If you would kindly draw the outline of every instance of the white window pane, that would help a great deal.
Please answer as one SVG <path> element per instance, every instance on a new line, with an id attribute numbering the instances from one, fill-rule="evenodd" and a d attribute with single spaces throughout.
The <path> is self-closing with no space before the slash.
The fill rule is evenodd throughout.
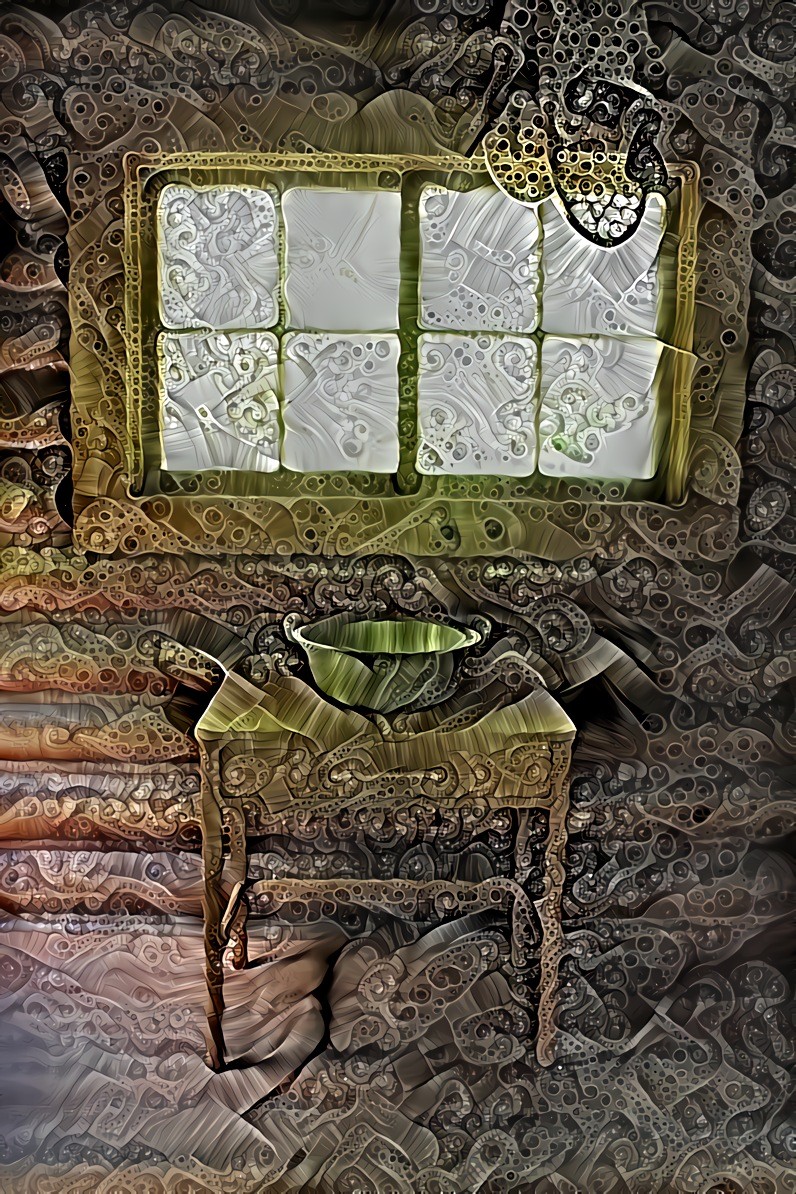
<path id="1" fill-rule="evenodd" d="M 667 414 L 657 395 L 655 381 L 664 347 L 659 341 L 622 339 L 598 336 L 584 338 L 545 336 L 542 345 L 539 471 L 553 477 L 588 477 L 610 479 L 648 479 L 655 474 L 666 429 Z"/>
<path id="2" fill-rule="evenodd" d="M 536 450 L 535 421 L 535 392 L 537 373 L 537 346 L 535 340 L 489 335 L 427 334 L 419 338 L 418 418 L 420 439 L 416 467 L 423 474 L 488 474 L 526 476 L 534 471 Z"/>
<path id="3" fill-rule="evenodd" d="M 267 191 L 245 186 L 222 186 L 196 190 L 186 186 L 170 185 L 164 188 L 158 204 L 158 244 L 161 321 L 169 328 L 249 329 L 273 326 L 278 320 L 278 293 L 277 218 L 273 199 Z"/>
<path id="4" fill-rule="evenodd" d="M 283 200 L 287 244 L 285 290 L 288 323 L 291 327 L 311 330 L 360 332 L 398 329 L 401 199 L 397 193 L 296 188 L 287 192 Z"/>
<path id="5" fill-rule="evenodd" d="M 279 468 L 279 430 L 277 389 L 278 361 L 276 337 L 266 332 L 165 335 L 160 340 L 163 407 L 163 431 L 164 467 L 173 471 L 218 468 L 268 472 Z"/>
<path id="6" fill-rule="evenodd" d="M 394 472 L 399 464 L 398 418 L 399 404 L 398 358 L 400 341 L 393 335 L 338 335 L 294 333 L 283 339 L 284 425 L 283 464 L 291 470 L 309 472 L 343 471 Z"/>
<path id="7" fill-rule="evenodd" d="M 512 200 L 494 186 L 486 186 L 464 193 L 430 185 L 423 192 L 420 203 L 421 259 L 420 282 L 421 324 L 426 327 L 467 331 L 532 332 L 538 323 L 539 259 L 540 239 L 537 212 Z"/>
<path id="8" fill-rule="evenodd" d="M 665 203 L 656 193 L 648 197 L 646 209 L 636 230 L 629 240 L 616 248 L 604 249 L 594 245 L 572 228 L 555 202 L 550 200 L 541 205 L 543 229 L 543 287 L 541 325 L 544 332 L 579 335 L 603 333 L 621 335 L 656 335 L 659 330 L 659 319 L 665 316 L 664 304 L 674 301 L 665 270 L 659 260 L 666 219 Z"/>

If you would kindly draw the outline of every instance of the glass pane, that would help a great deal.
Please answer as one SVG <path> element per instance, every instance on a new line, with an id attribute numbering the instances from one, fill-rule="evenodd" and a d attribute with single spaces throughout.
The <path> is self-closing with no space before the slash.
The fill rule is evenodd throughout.
<path id="1" fill-rule="evenodd" d="M 539 260 L 540 240 L 537 212 L 513 201 L 495 187 L 487 186 L 466 193 L 433 186 L 425 188 L 419 205 L 422 254 L 420 280 L 421 325 L 432 329 L 443 328 L 465 331 L 532 332 L 538 323 Z"/>
<path id="2" fill-rule="evenodd" d="M 606 249 L 593 245 L 571 226 L 553 200 L 541 205 L 543 229 L 543 287 L 541 325 L 545 332 L 569 335 L 606 334 L 654 336 L 659 333 L 659 315 L 665 315 L 664 303 L 673 303 L 674 295 L 669 290 L 668 271 L 661 268 L 660 253 L 666 220 L 666 205 L 658 194 L 648 196 L 646 210 L 633 236 L 619 247 Z"/>
<path id="3" fill-rule="evenodd" d="M 158 206 L 158 248 L 161 321 L 168 328 L 252 329 L 273 326 L 278 320 L 278 290 L 277 219 L 274 201 L 267 191 L 245 186 L 223 186 L 199 189 L 171 184 L 163 189 Z"/>
<path id="4" fill-rule="evenodd" d="M 397 329 L 400 276 L 400 236 L 401 200 L 398 194 L 386 192 L 347 191 L 295 188 L 287 192 L 283 200 L 287 244 L 285 290 L 288 323 L 292 328 L 359 332 Z"/>
<path id="5" fill-rule="evenodd" d="M 311 472 L 342 471 L 395 472 L 399 461 L 398 421 L 399 401 L 398 359 L 400 343 L 397 336 L 313 334 L 294 333 L 283 339 L 284 425 L 283 464 L 291 470 Z"/>
<path id="6" fill-rule="evenodd" d="M 164 467 L 173 471 L 217 468 L 269 472 L 279 468 L 279 430 L 277 390 L 278 363 L 276 338 L 268 332 L 163 335 L 159 343 L 163 402 L 163 431 Z"/>
<path id="7" fill-rule="evenodd" d="M 536 452 L 535 399 L 538 348 L 535 340 L 490 335 L 466 336 L 451 334 L 430 334 L 419 337 L 418 417 L 420 440 L 417 459 L 418 470 L 425 474 L 490 474 L 524 476 L 534 472 Z"/>
<path id="8" fill-rule="evenodd" d="M 546 476 L 636 479 L 647 479 L 655 475 L 667 418 L 656 392 L 655 379 L 664 346 L 658 341 L 647 339 L 630 340 L 598 336 L 584 338 L 544 336 L 541 355 L 540 470 Z"/>

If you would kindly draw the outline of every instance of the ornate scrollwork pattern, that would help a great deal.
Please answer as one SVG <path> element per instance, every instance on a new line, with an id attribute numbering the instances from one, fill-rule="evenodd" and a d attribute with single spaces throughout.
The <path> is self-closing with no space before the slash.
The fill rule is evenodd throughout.
<path id="1" fill-rule="evenodd" d="M 792 755 L 793 335 L 789 318 L 792 12 L 788 3 L 584 4 L 426 0 L 413 6 L 334 0 L 328 21 L 295 0 L 234 6 L 112 1 L 102 5 L 14 5 L 0 14 L 0 213 L 9 230 L 0 273 L 0 827 L 1 1185 L 9 1190 L 338 1191 L 715 1190 L 779 1194 L 792 1182 L 792 1135 L 786 1112 L 793 1044 L 786 948 L 793 874 L 784 849 L 792 817 L 786 767 Z M 694 242 L 680 247 L 697 279 L 685 486 L 672 503 L 623 502 L 623 485 L 557 491 L 557 500 L 512 505 L 497 478 L 463 508 L 446 492 L 421 514 L 413 498 L 387 531 L 370 501 L 292 499 L 269 511 L 248 491 L 228 502 L 217 480 L 133 498 L 124 300 L 124 156 L 230 152 L 469 154 L 482 144 L 497 184 L 530 208 L 554 195 L 561 221 L 602 253 L 639 230 L 674 177 L 662 161 L 697 163 L 700 201 Z M 375 768 L 360 742 L 326 758 L 314 795 L 336 783 L 339 801 L 301 803 L 316 754 L 300 736 L 275 754 L 241 750 L 227 760 L 228 804 L 207 808 L 206 767 L 194 729 L 230 673 L 262 694 L 276 680 L 312 687 L 307 661 L 283 630 L 288 613 L 310 623 L 345 610 L 362 619 L 405 617 L 490 626 L 456 663 L 454 722 L 470 732 L 480 713 L 546 688 L 577 723 L 565 852 L 546 873 L 544 857 L 564 831 L 549 809 L 491 804 L 498 769 L 490 753 L 421 770 Z M 218 851 L 226 1071 L 208 1066 L 204 859 L 208 831 Z M 559 978 L 549 1056 L 534 1049 L 544 986 L 540 946 L 554 919 Z M 644 272 L 631 272 L 605 325 L 578 335 L 624 336 L 645 296 Z M 547 791 L 563 765 L 520 744 L 505 766 Z M 581 167 L 620 149 L 626 166 L 592 203 Z M 433 716 L 438 704 L 396 713 L 387 728 L 399 739 Z M 561 915 L 549 917 L 544 891 L 556 889 Z M 476 551 L 458 551 L 467 519 Z"/>

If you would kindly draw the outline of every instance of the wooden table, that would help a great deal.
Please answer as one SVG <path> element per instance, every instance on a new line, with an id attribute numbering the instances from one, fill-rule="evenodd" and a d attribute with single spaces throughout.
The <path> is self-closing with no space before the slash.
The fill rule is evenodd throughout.
<path id="1" fill-rule="evenodd" d="M 297 811 L 324 813 L 354 809 L 364 801 L 393 808 L 422 791 L 443 806 L 485 801 L 488 807 L 518 810 L 512 881 L 465 883 L 440 880 L 418 884 L 379 880 L 265 880 L 257 894 L 274 908 L 287 899 L 369 900 L 386 911 L 400 900 L 414 901 L 427 916 L 457 900 L 466 909 L 512 902 L 512 959 L 521 970 L 524 965 L 522 924 L 529 898 L 522 888 L 531 868 L 528 828 L 531 809 L 547 811 L 543 895 L 534 904 L 541 927 L 537 1057 L 543 1066 L 553 1061 L 559 959 L 563 951 L 561 916 L 569 769 L 575 727 L 547 690 L 538 687 L 517 701 L 471 713 L 462 710 L 445 720 L 439 708 L 392 719 L 338 708 L 298 678 L 275 675 L 262 688 L 229 673 L 196 727 L 202 755 L 202 810 L 205 883 L 205 926 L 211 1062 L 223 1067 L 223 953 L 233 940 L 237 965 L 246 965 L 246 904 L 242 898 L 247 882 L 247 807 L 260 806 L 271 818 Z"/>

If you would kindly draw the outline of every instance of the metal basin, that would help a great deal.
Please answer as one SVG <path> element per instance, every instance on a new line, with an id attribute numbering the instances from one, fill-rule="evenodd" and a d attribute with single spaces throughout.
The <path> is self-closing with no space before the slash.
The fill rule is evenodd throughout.
<path id="1" fill-rule="evenodd" d="M 285 618 L 285 629 L 289 638 L 304 650 L 316 685 L 328 696 L 343 705 L 387 712 L 404 706 L 422 695 L 425 703 L 432 703 L 435 695 L 442 695 L 453 673 L 455 652 L 481 641 L 482 635 L 478 630 L 419 619 L 393 619 L 373 620 L 342 613 L 299 628 L 297 616 Z"/>

